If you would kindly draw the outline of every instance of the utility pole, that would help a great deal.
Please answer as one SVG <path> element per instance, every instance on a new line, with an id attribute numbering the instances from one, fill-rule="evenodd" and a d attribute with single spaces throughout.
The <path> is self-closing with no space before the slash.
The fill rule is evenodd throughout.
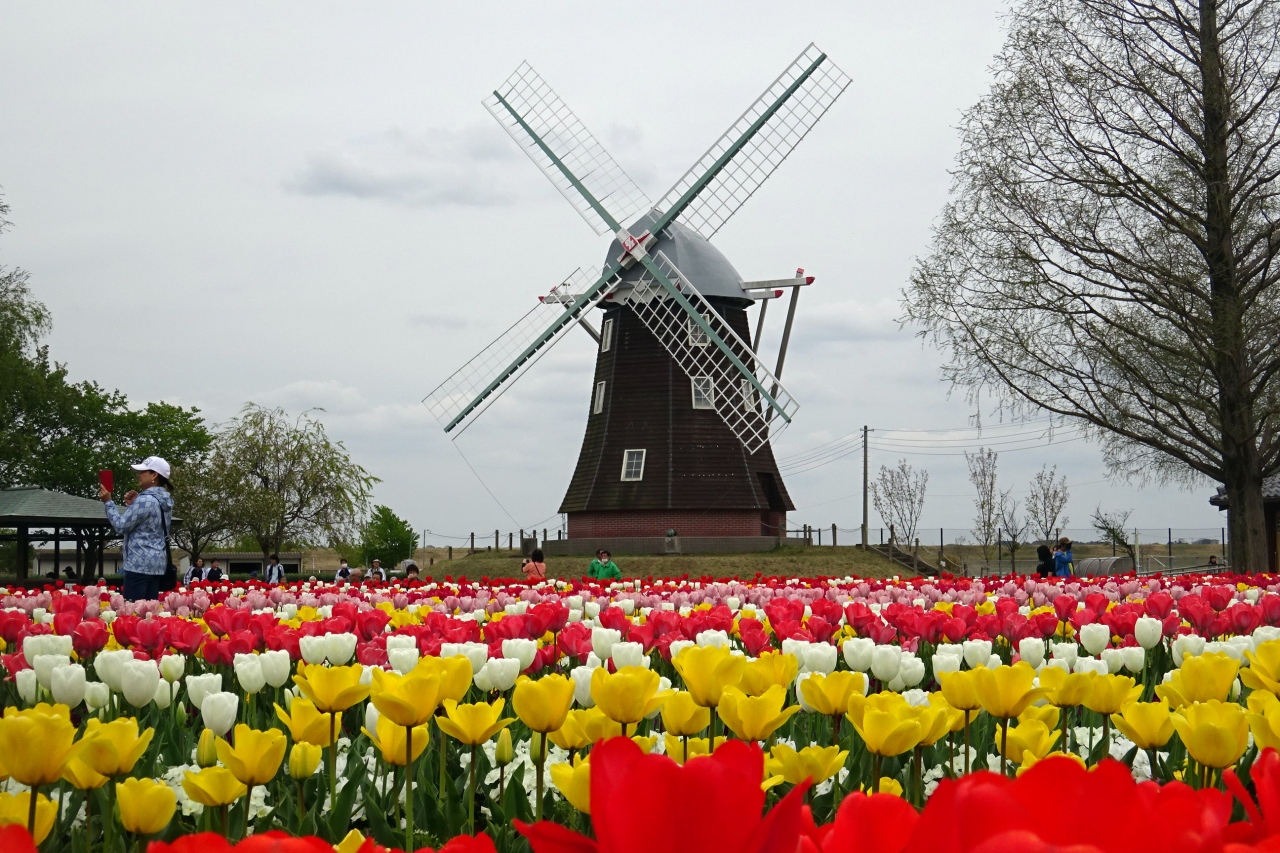
<path id="1" fill-rule="evenodd" d="M 862 429 L 863 457 L 862 510 L 861 539 L 861 546 L 864 551 L 868 549 L 869 520 L 868 497 L 869 484 L 868 447 L 868 426 L 864 425 Z"/>

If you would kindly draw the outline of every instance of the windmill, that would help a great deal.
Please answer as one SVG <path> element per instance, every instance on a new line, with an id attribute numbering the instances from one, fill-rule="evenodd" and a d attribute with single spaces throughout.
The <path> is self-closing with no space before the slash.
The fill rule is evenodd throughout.
<path id="1" fill-rule="evenodd" d="M 525 62 L 482 103 L 598 235 L 613 235 L 602 267 L 580 267 L 423 400 L 448 434 L 462 431 L 574 326 L 582 326 L 599 344 L 588 421 L 579 459 L 559 512 L 567 514 L 569 538 L 661 536 L 673 529 L 686 536 L 776 536 L 785 533 L 785 513 L 793 508 L 772 455 L 770 440 L 792 421 L 798 405 L 780 381 L 800 289 L 814 280 L 803 273 L 768 281 L 745 281 L 709 240 L 784 160 L 848 85 L 850 79 L 811 43 L 657 203 L 652 203 L 553 90 Z M 758 355 L 768 303 L 790 289 L 791 295 L 775 368 L 771 371 Z M 753 341 L 745 310 L 759 301 L 760 309 Z M 588 316 L 596 308 L 604 310 L 598 330 Z"/>

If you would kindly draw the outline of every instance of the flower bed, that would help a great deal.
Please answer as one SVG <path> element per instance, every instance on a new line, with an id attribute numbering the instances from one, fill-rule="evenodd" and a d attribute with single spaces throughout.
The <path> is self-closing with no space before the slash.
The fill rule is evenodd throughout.
<path id="1" fill-rule="evenodd" d="M 45 851 L 130 850 L 150 839 L 157 850 L 283 849 L 279 831 L 298 849 L 501 851 L 608 851 L 665 845 L 678 850 L 1036 849 L 1036 844 L 1116 846 L 1139 814 L 1168 835 L 1170 849 L 1223 850 L 1223 845 L 1263 844 L 1280 821 L 1280 758 L 1264 749 L 1280 744 L 1280 577 L 1185 576 L 1171 579 L 1100 578 L 1087 581 L 786 579 L 633 581 L 611 584 L 447 581 L 392 585 L 197 585 L 149 602 L 129 603 L 104 586 L 0 592 L 4 717 L 0 721 L 0 825 L 19 825 L 0 840 Z M 1067 802 L 1094 801 L 1126 812 L 1105 838 L 1068 816 Z"/>

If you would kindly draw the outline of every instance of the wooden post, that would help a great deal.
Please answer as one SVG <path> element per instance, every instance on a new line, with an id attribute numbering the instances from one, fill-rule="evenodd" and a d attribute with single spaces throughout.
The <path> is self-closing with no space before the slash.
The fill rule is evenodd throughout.
<path id="1" fill-rule="evenodd" d="M 513 544 L 514 534 L 509 532 L 508 537 L 508 550 L 513 550 Z"/>
<path id="2" fill-rule="evenodd" d="M 546 543 L 548 540 L 547 533 L 547 529 L 543 527 L 542 534 L 542 543 L 545 548 Z"/>
<path id="3" fill-rule="evenodd" d="M 470 532 L 470 540 L 469 553 L 475 553 L 475 536 L 474 532 Z"/>
<path id="4" fill-rule="evenodd" d="M 834 548 L 837 544 L 837 525 L 833 522 L 831 531 L 832 535 L 832 545 Z"/>
<path id="5" fill-rule="evenodd" d="M 60 528 L 54 527 L 54 563 L 55 577 L 61 577 L 61 569 L 60 564 L 61 560 L 60 553 Z"/>
<path id="6" fill-rule="evenodd" d="M 453 557 L 453 546 L 450 544 L 447 548 L 447 559 L 452 561 Z"/>
<path id="7" fill-rule="evenodd" d="M 494 551 L 496 552 L 500 547 L 500 531 L 495 528 L 494 541 Z"/>
<path id="8" fill-rule="evenodd" d="M 26 579 L 29 573 L 29 558 L 28 527 L 19 527 L 17 530 L 17 556 L 18 562 L 17 569 L 19 578 Z"/>
<path id="9" fill-rule="evenodd" d="M 83 583 L 84 576 L 83 569 L 83 534 L 80 528 L 75 528 L 76 538 L 76 571 L 78 582 Z"/>

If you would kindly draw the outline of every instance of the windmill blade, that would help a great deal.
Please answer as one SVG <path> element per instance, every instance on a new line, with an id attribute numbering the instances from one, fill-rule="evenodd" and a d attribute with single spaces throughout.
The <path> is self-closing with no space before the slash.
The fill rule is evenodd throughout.
<path id="1" fill-rule="evenodd" d="M 573 327 L 576 321 L 597 305 L 611 289 L 604 278 L 599 278 L 579 268 L 507 329 L 427 395 L 422 401 L 435 418 L 444 425 L 444 432 L 450 432 L 465 421 L 468 426 Z M 548 327 L 548 313 L 555 309 L 556 318 Z"/>
<path id="2" fill-rule="evenodd" d="M 649 199 L 545 81 L 525 62 L 482 103 L 577 211 L 598 234 L 614 234 L 618 230 L 616 223 L 626 223 L 651 206 Z M 580 191 L 578 181 L 587 192 Z"/>
<path id="3" fill-rule="evenodd" d="M 657 209 L 665 212 L 652 229 L 655 233 L 677 219 L 709 240 L 779 166 L 850 83 L 851 79 L 811 43 L 657 203 Z"/>
<path id="4" fill-rule="evenodd" d="M 799 407 L 795 400 L 737 333 L 662 252 L 643 261 L 646 271 L 632 286 L 626 298 L 633 311 L 673 358 L 692 383 L 702 382 L 716 411 L 749 451 L 755 453 L 773 436 L 780 434 Z"/>

